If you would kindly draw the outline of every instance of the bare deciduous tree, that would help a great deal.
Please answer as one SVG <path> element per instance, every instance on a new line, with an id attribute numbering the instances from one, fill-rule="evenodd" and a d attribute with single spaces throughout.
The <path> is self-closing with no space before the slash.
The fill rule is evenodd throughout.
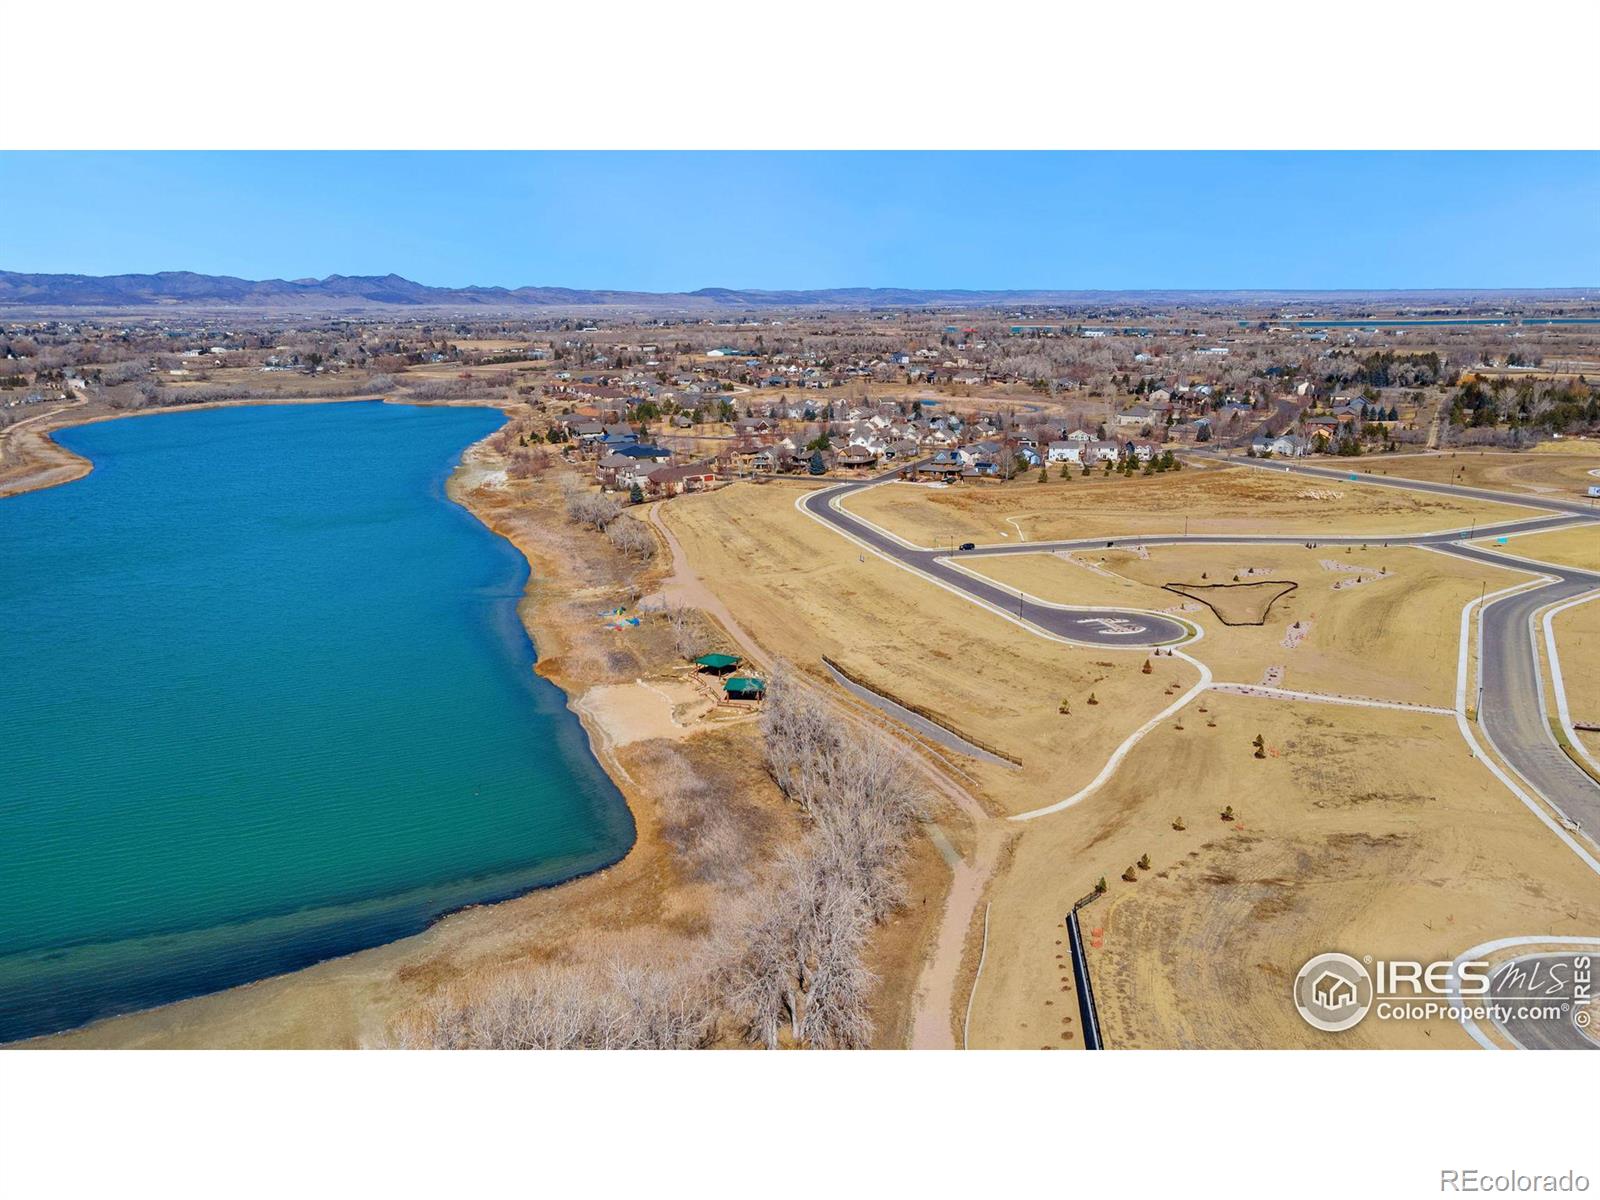
<path id="1" fill-rule="evenodd" d="M 603 531 L 622 513 L 622 505 L 616 498 L 602 493 L 588 491 L 569 476 L 563 479 L 562 487 L 568 519 L 576 523 L 588 525 L 599 531 Z"/>
<path id="2" fill-rule="evenodd" d="M 685 660 L 692 660 L 706 653 L 711 644 L 699 611 L 680 604 L 670 604 L 664 609 L 672 635 L 675 652 Z"/>
<path id="3" fill-rule="evenodd" d="M 774 1048 L 785 1020 L 795 1044 L 836 1048 L 866 1045 L 871 1033 L 868 999 L 873 979 L 862 958 L 869 929 L 905 902 L 903 867 L 907 834 L 924 803 L 917 773 L 906 752 L 876 730 L 853 726 L 780 664 L 770 678 L 762 728 L 769 769 L 780 788 L 809 816 L 812 825 L 803 850 L 788 859 L 776 899 L 749 924 L 741 957 L 731 969 L 728 999 L 751 1040 Z"/>
<path id="4" fill-rule="evenodd" d="M 715 1032 L 714 1010 L 706 981 L 710 974 L 699 961 L 647 967 L 615 960 L 603 967 L 553 967 L 505 973 L 460 985 L 399 1024 L 394 1033 L 395 1043 L 404 1048 L 455 1049 L 681 1049 L 707 1046 Z"/>
<path id="5" fill-rule="evenodd" d="M 638 561 L 647 561 L 656 553 L 656 542 L 653 534 L 638 519 L 612 519 L 606 528 L 607 537 L 615 548 L 628 557 Z"/>

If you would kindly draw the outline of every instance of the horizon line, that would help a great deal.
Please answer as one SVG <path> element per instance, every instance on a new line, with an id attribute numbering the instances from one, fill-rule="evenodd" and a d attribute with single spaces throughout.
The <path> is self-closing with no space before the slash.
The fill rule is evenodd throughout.
<path id="1" fill-rule="evenodd" d="M 779 294 L 888 291 L 987 294 L 1028 293 L 1140 293 L 1183 292 L 1199 294 L 1240 293 L 1351 293 L 1355 294 L 1428 293 L 1460 294 L 1466 292 L 1600 291 L 1600 284 L 1486 283 L 1464 284 L 1383 284 L 1348 286 L 1274 284 L 1093 286 L 1008 284 L 980 286 L 955 284 L 849 283 L 804 286 L 710 283 L 691 288 L 664 289 L 610 284 L 521 283 L 430 283 L 393 271 L 377 274 L 334 271 L 324 275 L 275 275 L 262 277 L 180 267 L 155 270 L 124 270 L 105 273 L 68 270 L 19 270 L 0 266 L 0 275 L 90 279 L 153 278 L 182 275 L 263 284 L 314 285 L 346 280 L 374 281 L 397 280 L 419 287 L 444 291 L 552 291 L 623 292 L 654 296 L 693 295 L 709 292 L 749 292 Z"/>

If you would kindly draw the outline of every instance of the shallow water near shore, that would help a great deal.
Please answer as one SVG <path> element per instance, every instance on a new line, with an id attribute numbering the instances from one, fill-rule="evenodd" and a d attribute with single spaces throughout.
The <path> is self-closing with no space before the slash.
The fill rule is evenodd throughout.
<path id="1" fill-rule="evenodd" d="M 254 980 L 416 932 L 443 913 L 591 871 L 620 859 L 634 839 L 633 819 L 559 690 L 532 673 L 534 651 L 515 609 L 529 576 L 525 558 L 443 493 L 460 452 L 504 421 L 491 409 L 405 407 L 375 402 L 217 409 L 91 424 L 58 433 L 58 442 L 95 463 L 86 478 L 0 501 L 0 1026 L 0 1041 L 25 1037 Z"/>

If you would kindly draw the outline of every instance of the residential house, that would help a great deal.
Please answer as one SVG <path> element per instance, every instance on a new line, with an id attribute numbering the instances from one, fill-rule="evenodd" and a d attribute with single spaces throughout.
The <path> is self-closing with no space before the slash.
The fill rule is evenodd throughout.
<path id="1" fill-rule="evenodd" d="M 1083 442 L 1068 440 L 1051 441 L 1047 447 L 1047 453 L 1048 461 L 1052 463 L 1063 462 L 1077 464 L 1082 462 L 1083 454 Z"/>
<path id="2" fill-rule="evenodd" d="M 620 446 L 613 451 L 614 455 L 643 460 L 663 461 L 671 458 L 672 452 L 664 447 L 634 443 Z"/>
<path id="3" fill-rule="evenodd" d="M 1281 457 L 1301 457 L 1307 452 L 1307 440 L 1295 435 L 1285 434 L 1276 435 L 1258 434 L 1250 442 L 1250 449 L 1257 455 L 1269 454 Z"/>
<path id="4" fill-rule="evenodd" d="M 696 464 L 657 467 L 646 475 L 646 489 L 651 495 L 669 497 L 688 492 L 708 490 L 715 485 L 716 475 L 710 463 L 702 462 Z"/>
<path id="5" fill-rule="evenodd" d="M 866 446 L 858 444 L 851 444 L 838 454 L 837 461 L 838 466 L 849 469 L 866 469 L 876 467 L 880 460 L 879 454 Z"/>
<path id="6" fill-rule="evenodd" d="M 596 468 L 596 477 L 603 487 L 612 490 L 629 490 L 636 485 L 643 487 L 655 465 L 650 459 L 639 459 L 611 453 L 598 461 Z"/>
<path id="7" fill-rule="evenodd" d="M 1121 458 L 1122 448 L 1115 440 L 1095 440 L 1087 444 L 1085 452 L 1089 462 L 1116 462 Z"/>

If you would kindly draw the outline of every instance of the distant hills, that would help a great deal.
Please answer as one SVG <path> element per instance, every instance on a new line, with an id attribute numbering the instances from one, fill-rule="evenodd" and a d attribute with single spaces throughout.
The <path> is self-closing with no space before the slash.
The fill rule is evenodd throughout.
<path id="1" fill-rule="evenodd" d="M 1296 300 L 1435 305 L 1452 301 L 1515 300 L 1554 301 L 1597 296 L 1598 288 L 1387 291 L 1107 291 L 979 290 L 884 288 L 847 288 L 808 290 L 757 290 L 708 287 L 691 292 L 669 293 L 550 287 L 432 287 L 392 274 L 381 276 L 330 275 L 322 279 L 254 280 L 181 271 L 104 276 L 0 272 L 0 306 L 28 310 L 72 308 L 123 310 L 162 307 L 320 312 L 402 308 L 444 310 L 514 311 L 601 308 L 646 311 L 719 312 L 813 308 L 843 309 L 941 307 L 1058 306 L 1124 304 L 1154 306 L 1203 303 L 1246 304 L 1254 301 L 1280 303 Z"/>

